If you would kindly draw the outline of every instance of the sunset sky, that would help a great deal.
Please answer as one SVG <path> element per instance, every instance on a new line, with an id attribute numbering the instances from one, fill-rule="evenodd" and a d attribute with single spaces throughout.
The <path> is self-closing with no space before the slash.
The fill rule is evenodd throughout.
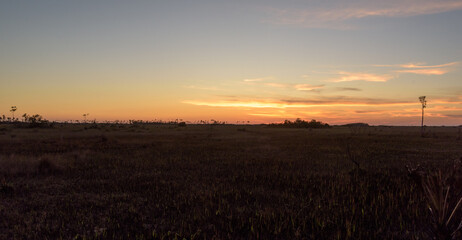
<path id="1" fill-rule="evenodd" d="M 216 0 L 178 1 L 105 1 L 93 0 L 79 1 L 61 0 L 47 1 L 0 0 L 0 115 L 11 116 L 10 106 L 17 106 L 16 116 L 39 113 L 49 120 L 82 120 L 84 112 L 97 121 L 138 119 L 145 120 L 161 119 L 165 120 L 182 119 L 190 121 L 214 119 L 231 123 L 242 121 L 257 123 L 281 122 L 285 119 L 314 119 L 332 124 L 358 122 L 393 125 L 419 125 L 421 114 L 420 96 L 427 95 L 426 125 L 462 125 L 462 0 L 393 0 L 325 1 L 303 0 L 234 1 Z"/>

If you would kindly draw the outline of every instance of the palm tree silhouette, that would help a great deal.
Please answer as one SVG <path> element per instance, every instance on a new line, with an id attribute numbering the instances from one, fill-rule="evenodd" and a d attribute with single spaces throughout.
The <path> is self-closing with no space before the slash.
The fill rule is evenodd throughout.
<path id="1" fill-rule="evenodd" d="M 426 97 L 427 96 L 420 96 L 419 99 L 422 105 L 422 113 L 421 130 L 421 134 L 423 137 L 424 133 L 424 108 L 426 108 L 426 102 L 427 104 Z"/>
<path id="2" fill-rule="evenodd" d="M 88 122 L 87 121 L 87 116 L 90 114 L 88 113 L 84 114 L 83 115 L 84 119 L 84 123 Z"/>
<path id="3" fill-rule="evenodd" d="M 12 106 L 10 112 L 12 112 L 12 121 L 14 121 L 15 117 L 14 118 L 14 113 L 17 109 L 17 107 L 16 106 Z"/>

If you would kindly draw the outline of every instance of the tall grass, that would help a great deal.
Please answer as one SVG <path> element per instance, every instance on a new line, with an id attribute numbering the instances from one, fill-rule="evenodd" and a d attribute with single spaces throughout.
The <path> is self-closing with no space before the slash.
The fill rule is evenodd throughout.
<path id="1" fill-rule="evenodd" d="M 462 199 L 460 185 L 461 187 L 460 161 L 456 161 L 453 168 L 449 172 L 445 174 L 440 170 L 432 173 L 423 171 L 418 168 L 412 169 L 408 169 L 410 173 L 418 183 L 420 185 L 427 202 L 428 209 L 431 214 L 431 224 L 428 232 L 434 239 L 445 240 L 460 239 L 462 226 L 461 211 Z"/>
<path id="2" fill-rule="evenodd" d="M 435 127 L 433 131 L 450 137 L 421 138 L 417 128 L 369 127 L 374 134 L 360 134 L 352 136 L 347 127 L 318 129 L 273 128 L 262 126 L 245 126 L 246 131 L 238 131 L 242 126 L 217 125 L 213 127 L 189 124 L 183 128 L 160 125 L 156 126 L 113 127 L 109 125 L 100 125 L 94 129 L 86 129 L 81 125 L 63 125 L 50 129 L 9 128 L 0 135 L 0 212 L 0 239 L 175 239 L 352 239 L 427 239 L 436 235 L 425 231 L 433 228 L 433 216 L 429 208 L 436 209 L 427 198 L 422 187 L 425 177 L 417 185 L 406 175 L 405 164 L 415 165 L 419 163 L 427 169 L 441 169 L 443 179 L 446 169 L 455 169 L 449 159 L 462 155 L 462 150 L 453 129 Z M 453 173 L 444 183 L 450 189 L 443 188 L 441 202 L 447 205 L 442 223 L 448 225 L 451 234 L 456 230 L 462 204 L 458 205 L 459 173 Z M 440 194 L 432 184 L 428 182 L 430 192 Z M 338 139 L 347 139 L 351 149 L 345 149 L 346 143 Z M 457 232 L 450 237 L 456 238 L 461 235 Z"/>

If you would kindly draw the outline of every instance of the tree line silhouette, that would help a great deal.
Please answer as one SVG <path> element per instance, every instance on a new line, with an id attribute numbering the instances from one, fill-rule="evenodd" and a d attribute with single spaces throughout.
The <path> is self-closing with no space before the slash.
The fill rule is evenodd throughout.
<path id="1" fill-rule="evenodd" d="M 286 120 L 282 123 L 272 123 L 268 125 L 271 127 L 298 128 L 327 128 L 331 127 L 329 124 L 314 120 L 308 121 L 310 122 L 298 118 L 294 121 Z M 41 126 L 48 125 L 49 121 L 45 119 L 39 114 L 29 115 L 25 112 L 22 116 L 23 119 L 22 123 L 28 123 L 32 126 Z M 128 124 L 132 125 L 155 124 L 174 124 L 180 126 L 186 126 L 187 123 L 190 124 L 190 122 L 183 121 L 182 119 L 177 119 L 174 121 L 168 121 L 156 120 L 152 121 L 134 120 L 129 120 Z M 7 117 L 3 114 L 0 118 L 0 122 L 7 123 L 14 123 L 19 122 L 19 118 L 15 118 L 15 112 L 19 109 L 15 106 L 11 106 L 10 111 L 13 117 Z M 422 96 L 418 99 L 422 105 L 422 111 L 421 132 L 422 138 L 425 134 L 424 117 L 424 110 L 427 106 L 426 96 Z M 228 124 L 224 121 L 219 121 L 212 119 L 210 121 L 204 120 L 197 121 L 195 124 L 217 125 L 222 124 Z M 104 123 L 126 124 L 128 122 L 122 121 L 117 120 L 112 122 L 106 120 Z M 82 115 L 84 118 L 82 123 L 87 123 L 88 123 L 87 118 L 90 114 L 86 113 Z M 66 121 L 63 123 L 80 123 L 82 121 L 77 120 L 73 121 Z M 361 123 L 355 123 L 354 127 L 361 125 L 368 126 L 367 124 Z M 353 124 L 348 124 L 344 126 L 353 127 Z M 90 122 L 96 125 L 96 119 Z M 245 125 L 245 120 L 241 122 Z M 251 122 L 247 121 L 247 125 Z M 239 121 L 236 123 L 239 124 Z"/>
<path id="2" fill-rule="evenodd" d="M 329 124 L 314 120 L 314 119 L 309 122 L 301 119 L 299 118 L 298 118 L 294 121 L 286 120 L 282 123 L 275 123 L 269 124 L 269 126 L 274 127 L 294 128 L 330 128 L 330 126 Z"/>

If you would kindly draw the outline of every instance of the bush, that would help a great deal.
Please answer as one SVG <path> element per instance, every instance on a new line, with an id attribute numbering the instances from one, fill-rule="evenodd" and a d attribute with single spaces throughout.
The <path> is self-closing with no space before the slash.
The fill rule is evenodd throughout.
<path id="1" fill-rule="evenodd" d="M 319 121 L 314 120 L 314 119 L 309 122 L 306 121 L 299 118 L 298 118 L 294 121 L 286 120 L 282 123 L 270 124 L 270 126 L 275 127 L 297 128 L 327 128 L 331 127 L 326 123 L 323 123 Z"/>
<path id="2" fill-rule="evenodd" d="M 40 115 L 39 114 L 31 115 L 24 114 L 23 116 L 24 118 L 24 122 L 15 122 L 15 127 L 22 128 L 22 127 L 31 128 L 51 128 L 55 125 L 54 124 L 52 121 L 51 123 Z"/>

